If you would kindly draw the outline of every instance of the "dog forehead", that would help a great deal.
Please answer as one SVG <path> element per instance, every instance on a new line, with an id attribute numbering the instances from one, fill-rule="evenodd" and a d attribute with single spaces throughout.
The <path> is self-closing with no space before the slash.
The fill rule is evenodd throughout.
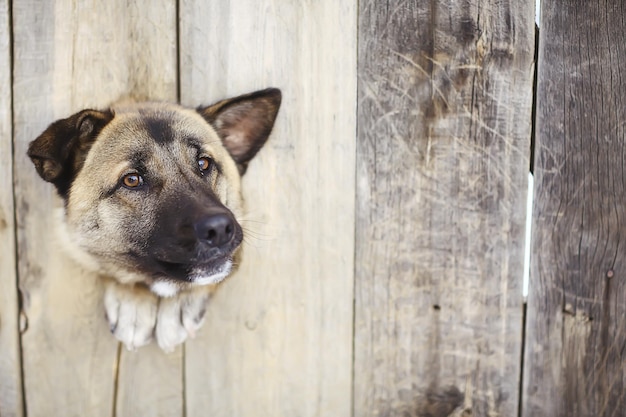
<path id="1" fill-rule="evenodd" d="M 110 124 L 111 131 L 117 130 L 136 133 L 157 144 L 166 144 L 173 141 L 191 138 L 198 140 L 211 140 L 216 139 L 217 135 L 213 128 L 195 111 L 176 105 L 165 103 L 152 103 L 148 102 L 132 106 L 114 107 L 113 111 L 115 116 Z"/>
<path id="2" fill-rule="evenodd" d="M 215 150 L 222 153 L 223 147 L 215 130 L 195 111 L 174 105 L 162 103 L 145 103 L 138 105 L 113 107 L 115 117 L 102 131 L 95 142 L 89 157 L 117 160 L 139 154 L 158 154 L 167 146 L 167 153 L 178 150 L 184 152 L 190 148 L 199 148 Z"/>

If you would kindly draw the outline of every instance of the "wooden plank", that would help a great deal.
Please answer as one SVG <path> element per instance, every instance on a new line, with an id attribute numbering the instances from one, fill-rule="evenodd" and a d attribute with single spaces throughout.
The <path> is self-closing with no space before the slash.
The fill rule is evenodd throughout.
<path id="1" fill-rule="evenodd" d="M 130 35 L 130 52 L 128 56 L 129 77 L 128 91 L 143 99 L 177 101 L 177 40 L 176 1 L 168 0 L 134 0 L 126 6 L 119 5 L 117 11 L 128 14 L 129 19 L 126 27 Z M 179 347 L 172 354 L 164 354 L 155 343 L 136 352 L 121 350 L 117 396 L 116 417 L 133 417 L 137 416 L 156 417 L 182 416 L 184 407 L 183 380 L 183 349 Z"/>
<path id="2" fill-rule="evenodd" d="M 589 416 L 599 417 L 623 415 L 626 404 L 625 348 L 626 344 L 626 263 L 623 257 L 623 220 L 626 216 L 624 170 L 626 108 L 623 104 L 626 88 L 622 80 L 622 63 L 626 56 L 624 3 L 618 0 L 585 2 L 542 0 L 538 79 L 533 236 L 524 384 L 523 416 Z"/>
<path id="3" fill-rule="evenodd" d="M 168 355 L 162 352 L 155 342 L 135 352 L 122 351 L 119 374 L 119 382 L 117 394 L 117 408 L 116 417 L 129 416 L 160 416 L 164 417 L 183 416 L 184 404 L 182 366 L 182 348 L 178 348 L 174 353 Z"/>
<path id="4" fill-rule="evenodd" d="M 52 235 L 54 224 L 52 209 L 62 206 L 50 185 L 40 180 L 25 155 L 27 145 L 52 121 L 87 107 L 105 107 L 127 93 L 140 97 L 176 99 L 175 3 L 164 0 L 158 3 L 143 1 L 129 3 L 120 0 L 95 4 L 80 2 L 29 0 L 14 3 L 15 71 L 14 79 L 16 194 L 19 231 L 18 237 L 20 286 L 24 294 L 24 309 L 29 325 L 22 339 L 26 401 L 29 416 L 48 416 L 61 409 L 66 416 L 112 416 L 114 407 L 116 369 L 120 373 L 117 415 L 127 415 L 125 396 L 128 383 L 136 384 L 134 407 L 143 407 L 143 415 L 158 415 L 154 407 L 163 405 L 165 400 L 155 403 L 154 399 L 161 395 L 169 400 L 166 410 L 182 410 L 182 357 L 180 350 L 173 359 L 150 349 L 142 355 L 118 357 L 118 345 L 109 333 L 103 315 L 100 281 L 75 266 L 58 248 Z M 145 363 L 151 363 L 162 372 L 156 375 L 148 371 Z M 174 390 L 178 396 L 169 395 Z"/>
<path id="5" fill-rule="evenodd" d="M 283 103 L 270 141 L 250 165 L 243 184 L 249 213 L 242 222 L 247 234 L 243 262 L 238 273 L 223 285 L 207 311 L 207 321 L 197 340 L 186 343 L 186 375 L 187 415 L 256 416 L 350 416 L 351 391 L 354 219 L 354 150 L 356 78 L 356 1 L 300 1 L 260 2 L 245 0 L 214 2 L 184 0 L 181 4 L 181 97 L 184 104 L 195 105 L 270 86 L 283 89 Z"/>
<path id="6" fill-rule="evenodd" d="M 448 416 L 458 405 L 457 415 L 488 416 L 512 416 L 517 415 L 522 331 L 522 285 L 525 207 L 531 125 L 534 36 L 534 3 L 530 1 L 506 1 L 420 2 L 364 0 L 359 5 L 357 177 L 354 416 Z"/>
<path id="7" fill-rule="evenodd" d="M 9 4 L 7 0 L 0 0 L 0 289 L 0 358 L 0 416 L 23 416 L 23 404 L 21 382 L 21 365 L 19 339 L 18 316 L 19 311 L 16 266 L 13 184 L 12 141 L 11 76 L 11 49 Z"/>

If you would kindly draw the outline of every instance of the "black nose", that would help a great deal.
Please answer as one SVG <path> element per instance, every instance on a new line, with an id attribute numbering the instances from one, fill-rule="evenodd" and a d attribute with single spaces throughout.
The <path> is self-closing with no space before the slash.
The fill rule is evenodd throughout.
<path id="1" fill-rule="evenodd" d="M 231 216 L 225 213 L 219 213 L 204 217 L 197 222 L 195 226 L 196 236 L 201 240 L 205 242 L 212 247 L 220 247 L 228 243 L 233 239 L 235 230 L 234 221 Z"/>

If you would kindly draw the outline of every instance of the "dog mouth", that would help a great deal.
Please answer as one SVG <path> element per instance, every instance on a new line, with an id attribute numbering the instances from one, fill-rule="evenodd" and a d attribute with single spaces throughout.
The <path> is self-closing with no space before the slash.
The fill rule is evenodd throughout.
<path id="1" fill-rule="evenodd" d="M 192 268 L 188 277 L 193 284 L 198 285 L 212 285 L 217 284 L 224 280 L 231 272 L 233 267 L 233 262 L 231 258 L 228 258 L 216 267 L 214 266 L 207 268 L 201 265 L 197 265 Z"/>
<path id="2" fill-rule="evenodd" d="M 200 285 L 216 284 L 222 281 L 231 272 L 233 264 L 231 255 L 225 255 L 206 261 L 202 261 L 174 262 L 166 260 L 156 259 L 156 263 L 159 267 L 158 269 L 165 275 L 164 278 L 168 278 L 195 284 Z"/>
<path id="3" fill-rule="evenodd" d="M 233 262 L 231 258 L 226 258 L 226 260 L 218 265 L 213 264 L 196 264 L 192 266 L 185 264 L 172 263 L 166 261 L 161 263 L 163 269 L 169 269 L 169 275 L 161 275 L 154 280 L 150 285 L 151 291 L 161 297 L 170 297 L 175 295 L 185 288 L 190 286 L 215 285 L 221 282 L 229 275 L 232 270 Z"/>

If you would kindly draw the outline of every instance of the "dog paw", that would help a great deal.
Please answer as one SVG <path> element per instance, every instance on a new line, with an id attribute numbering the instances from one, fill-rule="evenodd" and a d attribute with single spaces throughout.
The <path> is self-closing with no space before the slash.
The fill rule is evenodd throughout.
<path id="1" fill-rule="evenodd" d="M 128 350 L 134 350 L 149 343 L 152 339 L 156 322 L 159 302 L 158 297 L 146 289 L 129 285 L 125 285 L 114 282 L 109 282 L 105 285 L 104 302 L 106 316 L 112 334 L 125 345 Z"/>
<path id="2" fill-rule="evenodd" d="M 160 348 L 166 352 L 170 352 L 174 350 L 176 346 L 184 342 L 189 337 L 194 338 L 203 323 L 207 305 L 210 297 L 210 290 L 203 288 L 199 288 L 191 291 L 183 292 L 173 297 L 160 299 L 155 332 L 157 342 Z"/>

